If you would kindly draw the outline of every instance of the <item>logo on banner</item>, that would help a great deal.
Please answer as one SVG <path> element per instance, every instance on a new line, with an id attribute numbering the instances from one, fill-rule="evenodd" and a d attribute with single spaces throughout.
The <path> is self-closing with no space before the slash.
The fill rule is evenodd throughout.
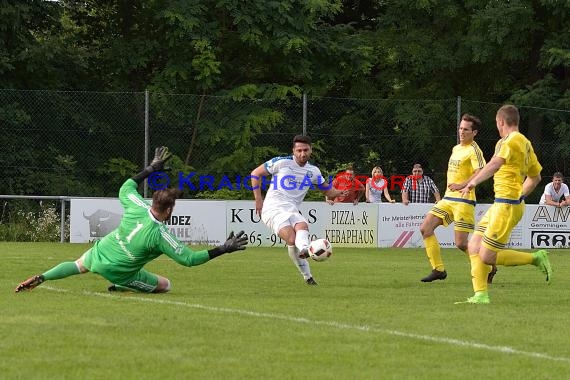
<path id="1" fill-rule="evenodd" d="M 112 212 L 102 209 L 98 209 L 90 215 L 86 215 L 83 211 L 83 218 L 89 221 L 89 226 L 90 238 L 98 238 L 103 237 L 115 229 L 120 223 L 122 215 L 117 213 Z"/>
<path id="2" fill-rule="evenodd" d="M 559 231 L 555 232 L 549 231 L 531 231 L 531 248 L 564 248 L 570 246 L 570 231 Z"/>
<path id="3" fill-rule="evenodd" d="M 544 222 L 548 223 L 567 222 L 569 218 L 570 214 L 570 208 L 562 207 L 564 208 L 556 207 L 539 206 L 536 211 L 532 218 L 532 222 Z"/>
<path id="4" fill-rule="evenodd" d="M 393 244 L 392 247 L 402 248 L 406 245 L 413 235 L 415 231 L 403 231 Z"/>

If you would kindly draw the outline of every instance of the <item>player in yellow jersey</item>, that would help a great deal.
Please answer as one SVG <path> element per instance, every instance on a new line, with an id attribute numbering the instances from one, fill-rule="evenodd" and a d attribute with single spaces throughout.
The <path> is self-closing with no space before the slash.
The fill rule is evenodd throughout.
<path id="1" fill-rule="evenodd" d="M 492 177 L 494 178 L 495 201 L 478 224 L 468 246 L 471 264 L 472 283 L 475 294 L 462 303 L 489 304 L 487 276 L 491 270 L 491 265 L 517 266 L 531 264 L 537 266 L 546 276 L 546 280 L 549 284 L 553 276 L 547 252 L 543 250 L 532 253 L 505 249 L 513 229 L 523 216 L 525 208 L 524 198 L 530 194 L 541 180 L 540 173 L 542 169 L 531 143 L 519 130 L 519 111 L 514 105 L 504 105 L 496 113 L 496 124 L 501 138 L 496 144 L 494 156 L 485 166 L 461 191 L 466 198 L 477 185 Z"/>
<path id="2" fill-rule="evenodd" d="M 454 147 L 448 164 L 447 177 L 447 189 L 443 199 L 438 202 L 429 212 L 424 219 L 420 228 L 426 250 L 432 269 L 430 274 L 420 280 L 424 282 L 431 282 L 437 280 L 444 280 L 447 276 L 441 255 L 440 245 L 434 233 L 435 229 L 442 225 L 447 226 L 454 222 L 455 245 L 461 250 L 467 254 L 467 250 L 469 233 L 474 231 L 475 217 L 475 209 L 476 199 L 474 190 L 469 191 L 464 198 L 460 192 L 467 184 L 485 165 L 485 161 L 482 151 L 474 140 L 481 126 L 481 119 L 469 114 L 463 114 L 458 130 L 460 143 Z"/>

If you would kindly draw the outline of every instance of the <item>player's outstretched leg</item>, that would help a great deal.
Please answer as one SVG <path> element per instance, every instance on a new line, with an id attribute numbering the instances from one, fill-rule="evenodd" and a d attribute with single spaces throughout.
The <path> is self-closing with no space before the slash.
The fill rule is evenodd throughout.
<path id="1" fill-rule="evenodd" d="M 295 237 L 295 245 L 299 251 L 299 256 L 301 259 L 305 259 L 309 257 L 309 251 L 308 253 L 309 243 L 309 235 L 308 230 L 300 229 L 302 230 L 297 231 Z"/>
<path id="2" fill-rule="evenodd" d="M 488 275 L 491 271 L 491 267 L 483 262 L 478 254 L 474 254 L 469 256 L 471 264 L 471 269 L 472 283 L 475 294 L 467 299 L 466 301 L 455 302 L 455 304 L 489 304 L 490 302 L 487 283 Z"/>
<path id="3" fill-rule="evenodd" d="M 533 253 L 532 252 L 533 260 L 532 264 L 538 267 L 538 269 L 542 271 L 546 276 L 546 283 L 550 284 L 552 277 L 552 270 L 548 255 L 549 255 L 549 252 L 545 250 L 540 250 Z"/>
<path id="4" fill-rule="evenodd" d="M 307 260 L 303 258 L 299 257 L 299 251 L 296 246 L 287 246 L 289 255 L 291 259 L 296 266 L 303 277 L 305 282 L 310 285 L 315 285 L 317 284 L 313 278 L 310 270 L 310 266 Z"/>
<path id="5" fill-rule="evenodd" d="M 36 275 L 34 276 L 29 278 L 18 285 L 15 290 L 16 293 L 20 292 L 24 290 L 31 290 L 38 286 L 39 285 L 44 282 L 44 279 L 43 275 Z"/>
<path id="6" fill-rule="evenodd" d="M 429 275 L 421 278 L 421 282 L 432 282 L 436 280 L 445 280 L 447 276 L 447 272 L 445 270 L 441 254 L 441 249 L 440 244 L 433 232 L 435 228 L 433 225 L 433 221 L 437 221 L 441 220 L 432 216 L 426 216 L 426 220 L 422 225 L 421 229 L 427 256 L 430 262 L 432 269 Z M 432 235 L 425 236 L 430 233 Z M 432 219 L 432 222 L 427 221 Z"/>

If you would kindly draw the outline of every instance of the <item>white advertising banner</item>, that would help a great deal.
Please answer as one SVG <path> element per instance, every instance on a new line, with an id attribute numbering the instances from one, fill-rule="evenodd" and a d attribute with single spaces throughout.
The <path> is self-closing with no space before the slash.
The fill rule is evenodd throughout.
<path id="1" fill-rule="evenodd" d="M 420 227 L 425 216 L 432 206 L 431 204 L 410 204 L 406 206 L 400 203 L 392 204 L 383 204 L 378 204 L 379 209 L 378 213 L 379 217 L 378 224 L 378 247 L 393 247 L 402 248 L 423 247 L 423 240 L 420 231 Z M 453 232 L 451 228 L 443 228 L 436 229 L 436 235 L 442 247 L 454 246 Z"/>
<path id="2" fill-rule="evenodd" d="M 103 198 L 89 199 L 72 199 L 70 202 L 70 243 L 84 243 L 93 241 L 101 238 L 116 228 L 119 224 L 123 211 L 118 198 Z"/>
<path id="3" fill-rule="evenodd" d="M 182 200 L 177 200 L 171 219 L 168 224 L 172 233 L 180 240 L 189 244 L 194 244 L 216 246 L 224 243 L 227 237 L 225 227 L 225 223 L 226 201 L 194 200 Z"/>
<path id="4" fill-rule="evenodd" d="M 182 241 L 191 244 L 221 245 L 226 239 L 225 221 L 226 201 L 208 201 L 184 200 L 177 200 L 173 215 L 168 224 L 171 232 Z M 97 240 L 109 233 L 119 225 L 123 210 L 118 199 L 114 198 L 102 198 L 98 199 L 72 199 L 70 209 L 70 243 L 83 243 Z"/>
<path id="5" fill-rule="evenodd" d="M 324 229 L 319 237 L 325 237 L 334 245 L 348 247 L 378 247 L 377 235 L 378 233 L 378 204 L 361 203 L 355 206 L 349 203 L 338 203 L 331 205 L 324 203 L 322 214 L 324 217 Z"/>
<path id="6" fill-rule="evenodd" d="M 385 247 L 411 248 L 420 247 L 424 247 L 423 240 L 420 230 L 420 227 L 426 214 L 434 204 L 410 204 L 406 206 L 402 204 L 385 204 L 383 203 L 379 205 L 378 236 L 378 247 Z M 523 232 L 525 224 L 524 218 L 514 229 L 507 247 L 514 248 L 530 248 L 530 242 Z M 441 226 L 436 229 L 435 233 L 442 248 L 451 248 L 455 247 L 454 231 L 454 224 L 447 227 Z M 491 205 L 489 204 L 477 204 L 475 211 L 476 224 L 482 217 Z M 529 212 L 527 205 L 527 213 Z"/>
<path id="7" fill-rule="evenodd" d="M 433 205 L 429 204 L 371 204 L 361 203 L 355 206 L 351 204 L 338 204 L 330 205 L 325 202 L 304 202 L 300 210 L 309 222 L 310 239 L 327 238 L 333 245 L 341 247 L 393 247 L 404 248 L 423 247 L 423 240 L 419 228 L 425 215 Z M 255 213 L 253 201 L 215 201 L 178 199 L 172 218 L 168 223 L 172 233 L 188 244 L 204 244 L 212 246 L 223 244 L 230 230 L 237 232 L 243 230 L 248 234 L 250 246 L 259 247 L 285 246 L 285 242 L 267 228 Z M 570 248 L 570 209 L 539 205 L 527 205 L 524 217 L 513 231 L 507 247 L 516 249 L 543 248 Z M 123 211 L 117 198 L 79 198 L 71 200 L 70 217 L 70 242 L 75 243 L 85 243 L 101 238 L 118 226 Z M 436 235 L 443 248 L 454 248 L 454 231 L 452 226 L 436 228 Z M 476 222 L 480 219 L 491 205 L 479 203 L 476 207 Z"/>
<path id="8" fill-rule="evenodd" d="M 570 248 L 570 207 L 566 207 L 560 208 L 552 206 L 538 205 L 527 205 L 525 213 L 525 247 L 535 249 Z"/>
<path id="9" fill-rule="evenodd" d="M 355 206 L 351 204 L 338 204 L 330 205 L 325 202 L 303 202 L 300 208 L 300 212 L 307 219 L 309 226 L 310 239 L 327 238 L 334 246 L 357 247 L 377 247 L 376 236 L 378 210 L 376 205 L 362 204 Z M 228 201 L 228 206 L 226 218 L 228 231 L 239 231 L 243 230 L 249 235 L 249 244 L 256 247 L 261 246 L 286 246 L 284 242 L 261 221 L 260 217 L 256 215 L 253 201 Z"/>

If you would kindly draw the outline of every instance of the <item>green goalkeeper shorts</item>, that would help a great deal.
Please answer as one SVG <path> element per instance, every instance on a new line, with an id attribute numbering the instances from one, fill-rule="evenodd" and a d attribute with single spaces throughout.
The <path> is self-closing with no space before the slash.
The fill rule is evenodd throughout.
<path id="1" fill-rule="evenodd" d="M 91 248 L 82 256 L 83 260 L 83 265 L 90 271 L 98 274 L 114 284 L 129 288 L 140 292 L 151 293 L 158 287 L 158 277 L 157 275 L 146 270 L 144 268 L 130 272 L 118 267 L 110 263 L 103 263 L 99 260 L 95 251 Z"/>

